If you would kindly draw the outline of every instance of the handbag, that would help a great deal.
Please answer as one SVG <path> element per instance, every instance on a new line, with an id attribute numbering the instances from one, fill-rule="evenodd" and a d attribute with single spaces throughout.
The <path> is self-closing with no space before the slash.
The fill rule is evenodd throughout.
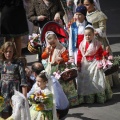
<path id="1" fill-rule="evenodd" d="M 104 71 L 105 75 L 106 76 L 107 76 L 114 73 L 115 71 L 116 73 L 119 69 L 119 65 L 113 65 L 111 68 Z"/>

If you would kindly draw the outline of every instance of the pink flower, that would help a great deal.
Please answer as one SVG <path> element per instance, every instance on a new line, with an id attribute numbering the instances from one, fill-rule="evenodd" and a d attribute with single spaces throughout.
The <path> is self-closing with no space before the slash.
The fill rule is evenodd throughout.
<path id="1" fill-rule="evenodd" d="M 103 67 L 102 64 L 103 63 L 98 63 L 97 66 L 98 69 L 101 69 Z"/>
<path id="2" fill-rule="evenodd" d="M 108 60 L 113 60 L 113 56 L 111 54 L 109 57 L 108 55 Z"/>
<path id="3" fill-rule="evenodd" d="M 107 65 L 112 66 L 113 63 L 111 61 L 107 60 L 106 63 L 107 61 Z"/>
<path id="4" fill-rule="evenodd" d="M 103 69 L 104 69 L 108 66 L 107 65 L 106 59 L 103 59 L 102 62 Z"/>
<path id="5" fill-rule="evenodd" d="M 62 76 L 58 73 L 60 72 L 54 72 L 53 74 L 56 79 L 58 79 Z"/>

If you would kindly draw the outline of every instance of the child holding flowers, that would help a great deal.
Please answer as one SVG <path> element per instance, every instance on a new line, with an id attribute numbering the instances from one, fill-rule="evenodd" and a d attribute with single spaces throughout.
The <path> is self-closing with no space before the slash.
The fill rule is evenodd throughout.
<path id="1" fill-rule="evenodd" d="M 82 102 L 87 103 L 94 103 L 95 101 L 99 103 L 103 103 L 107 100 L 112 98 L 112 92 L 110 86 L 108 82 L 110 82 L 105 79 L 105 75 L 103 69 L 105 67 L 107 67 L 104 64 L 107 53 L 108 55 L 108 51 L 103 51 L 103 49 L 101 43 L 97 40 L 95 40 L 94 35 L 94 30 L 92 26 L 88 25 L 85 29 L 85 33 L 84 34 L 85 38 L 84 39 L 81 43 L 79 47 L 79 49 L 77 59 L 77 64 L 79 72 L 77 81 L 78 85 L 78 91 L 80 103 Z M 104 67 L 100 67 L 100 63 L 102 66 Z"/>
<path id="2" fill-rule="evenodd" d="M 51 81 L 52 81 L 45 71 L 43 72 L 41 72 L 36 78 L 36 83 L 39 88 L 39 91 L 38 88 L 34 94 L 33 94 L 28 98 L 30 102 L 33 105 L 30 108 L 30 110 L 31 120 L 57 120 L 56 111 L 56 110 L 55 106 L 53 102 L 54 98 L 54 94 L 52 94 L 52 85 Z"/>

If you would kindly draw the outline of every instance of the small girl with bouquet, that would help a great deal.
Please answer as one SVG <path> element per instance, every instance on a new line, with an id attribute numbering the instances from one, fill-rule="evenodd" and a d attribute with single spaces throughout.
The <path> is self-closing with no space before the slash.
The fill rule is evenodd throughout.
<path id="1" fill-rule="evenodd" d="M 85 103 L 94 103 L 95 101 L 99 103 L 103 103 L 107 100 L 112 98 L 112 92 L 109 84 L 108 82 L 110 81 L 106 81 L 105 76 L 105 75 L 102 68 L 99 67 L 100 63 L 102 63 L 102 61 L 105 57 L 103 53 L 106 51 L 103 51 L 101 43 L 97 40 L 95 40 L 94 35 L 94 30 L 92 26 L 90 25 L 89 25 L 85 28 L 85 32 L 84 34 L 85 38 L 84 39 L 81 43 L 79 47 L 79 49 L 77 57 L 78 74 L 77 85 L 78 83 L 78 91 L 80 103 L 84 102 Z"/>
<path id="2" fill-rule="evenodd" d="M 32 106 L 31 105 L 30 110 L 31 120 L 57 120 L 56 110 L 55 105 L 55 103 L 53 103 L 54 99 L 54 94 L 52 92 L 53 90 L 52 85 L 52 81 L 50 77 L 48 76 L 46 72 L 42 72 L 36 77 L 36 81 L 38 88 L 39 86 L 39 91 L 37 88 L 37 91 L 28 98 Z"/>

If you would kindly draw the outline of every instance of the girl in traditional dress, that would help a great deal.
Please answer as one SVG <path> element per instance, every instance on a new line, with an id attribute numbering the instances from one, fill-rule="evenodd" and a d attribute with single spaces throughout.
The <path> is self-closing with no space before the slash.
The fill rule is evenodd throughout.
<path id="1" fill-rule="evenodd" d="M 15 90 L 22 92 L 26 97 L 27 91 L 27 85 L 28 87 L 25 73 L 24 65 L 23 63 L 19 58 L 18 60 L 16 50 L 14 44 L 15 43 L 9 42 L 5 42 L 2 47 L 1 50 L 2 54 L 1 52 L 0 65 L 0 72 L 1 76 L 0 81 L 0 95 L 4 97 L 5 103 L 5 108 L 2 113 L 3 118 L 6 118 L 10 116 L 11 114 L 12 109 L 11 108 L 10 104 L 11 98 L 14 93 L 14 89 L 17 89 Z"/>
<path id="2" fill-rule="evenodd" d="M 33 94 L 28 98 L 30 102 L 33 105 L 30 108 L 30 110 L 31 120 L 56 120 L 58 119 L 56 114 L 56 110 L 54 102 L 54 94 L 52 92 L 53 90 L 51 77 L 49 77 L 45 71 L 42 71 L 36 78 L 36 83 L 39 88 L 39 91 L 37 87 L 37 89 L 34 94 Z"/>
<path id="3" fill-rule="evenodd" d="M 42 59 L 48 59 L 48 63 L 46 68 L 45 69 L 47 73 L 52 74 L 58 70 L 58 64 L 60 68 L 61 67 L 64 67 L 65 65 L 64 63 L 68 61 L 68 52 L 64 46 L 60 43 L 55 33 L 51 31 L 47 31 L 45 35 L 46 43 L 47 41 L 47 46 L 45 50 L 42 54 Z"/>
<path id="4" fill-rule="evenodd" d="M 85 29 L 85 34 L 84 32 L 85 37 L 83 41 L 81 43 L 79 47 L 77 62 L 78 68 L 79 71 L 77 80 L 78 86 L 78 92 L 80 103 L 84 102 L 85 103 L 94 103 L 95 101 L 99 103 L 103 103 L 107 100 L 112 98 L 112 92 L 109 83 L 109 81 L 106 81 L 105 76 L 103 70 L 104 69 L 99 69 L 98 65 L 102 60 L 104 56 L 103 55 L 103 51 L 104 53 L 101 43 L 97 40 L 95 40 L 94 35 L 94 30 L 91 26 L 87 26 Z"/>

